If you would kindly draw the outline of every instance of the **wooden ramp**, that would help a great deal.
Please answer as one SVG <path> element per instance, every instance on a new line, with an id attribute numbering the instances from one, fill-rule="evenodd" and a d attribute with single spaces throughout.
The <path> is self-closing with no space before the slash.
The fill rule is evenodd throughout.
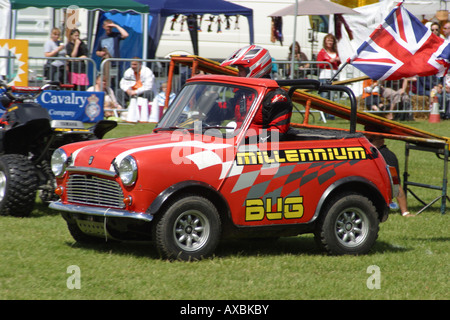
<path id="1" fill-rule="evenodd" d="M 450 138 L 441 136 L 412 127 L 371 113 L 357 111 L 357 123 L 374 129 L 371 133 L 383 136 L 389 139 L 401 140 L 426 147 L 437 148 L 449 148 L 450 144 Z M 292 100 L 305 106 L 305 119 L 303 123 L 293 123 L 292 126 L 297 127 L 315 127 L 308 124 L 309 113 L 311 109 L 319 110 L 345 119 L 350 119 L 350 107 L 320 97 L 320 96 L 309 93 L 305 90 L 296 90 L 293 95 Z M 186 65 L 191 67 L 193 76 L 201 71 L 206 73 L 230 75 L 237 75 L 237 69 L 229 67 L 221 67 L 218 62 L 197 56 L 187 56 L 175 55 L 171 57 L 168 82 L 169 86 L 167 92 L 170 92 L 174 69 L 176 64 Z M 345 81 L 335 82 L 332 84 L 347 84 L 353 81 L 359 81 L 368 77 L 362 77 Z"/>

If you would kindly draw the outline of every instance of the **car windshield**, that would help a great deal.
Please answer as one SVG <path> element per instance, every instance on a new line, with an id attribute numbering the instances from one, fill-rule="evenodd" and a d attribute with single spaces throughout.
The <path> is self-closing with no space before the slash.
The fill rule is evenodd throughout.
<path id="1" fill-rule="evenodd" d="M 193 83 L 185 86 L 177 96 L 164 116 L 157 126 L 156 130 L 190 129 L 201 130 L 212 128 L 216 128 L 223 132 L 232 132 L 240 128 L 252 105 L 256 99 L 257 95 L 255 90 L 244 87 L 230 85 L 211 83 Z"/>

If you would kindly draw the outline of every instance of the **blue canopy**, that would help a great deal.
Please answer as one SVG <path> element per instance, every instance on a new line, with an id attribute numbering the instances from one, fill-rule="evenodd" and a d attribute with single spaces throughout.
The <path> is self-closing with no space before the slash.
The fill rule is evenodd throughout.
<path id="1" fill-rule="evenodd" d="M 224 0 L 138 0 L 134 0 L 140 3 L 148 5 L 151 20 L 149 19 L 148 49 L 147 53 L 149 58 L 155 58 L 156 51 L 160 40 L 167 17 L 177 14 L 182 14 L 187 16 L 192 15 L 214 14 L 237 15 L 245 16 L 248 20 L 249 26 L 250 45 L 254 43 L 253 14 L 253 10 Z M 194 48 L 194 54 L 199 54 L 196 52 L 197 41 L 195 29 L 195 34 L 191 33 L 191 37 Z"/>

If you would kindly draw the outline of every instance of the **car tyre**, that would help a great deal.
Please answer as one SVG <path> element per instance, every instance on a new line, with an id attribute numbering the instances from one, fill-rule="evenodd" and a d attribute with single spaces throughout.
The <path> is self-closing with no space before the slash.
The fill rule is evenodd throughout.
<path id="1" fill-rule="evenodd" d="M 379 224 L 375 207 L 367 197 L 357 194 L 341 194 L 330 201 L 318 221 L 315 232 L 315 239 L 319 246 L 330 254 L 337 255 L 349 254 L 353 255 L 366 254 L 373 246 L 378 236 Z"/>
<path id="2" fill-rule="evenodd" d="M 9 154 L 0 156 L 0 214 L 21 217 L 26 217 L 30 215 L 34 207 L 36 196 L 38 180 L 35 167 L 32 163 L 26 156 L 18 154 Z"/>
<path id="3" fill-rule="evenodd" d="M 174 200 L 160 216 L 155 222 L 153 233 L 153 237 L 160 255 L 170 260 L 178 259 L 187 261 L 196 260 L 200 260 L 209 256 L 213 253 L 220 239 L 221 233 L 221 220 L 216 207 L 207 199 L 201 196 L 189 195 L 185 195 Z"/>

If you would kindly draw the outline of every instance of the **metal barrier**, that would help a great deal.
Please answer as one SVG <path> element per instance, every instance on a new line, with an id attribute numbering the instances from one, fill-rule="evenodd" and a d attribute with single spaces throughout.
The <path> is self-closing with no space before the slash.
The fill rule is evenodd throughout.
<path id="1" fill-rule="evenodd" d="M 320 71 L 324 68 L 319 68 L 319 65 L 327 65 L 328 69 L 332 69 L 331 63 L 323 61 L 296 61 L 294 65 L 295 68 L 294 73 L 294 79 L 304 78 L 311 79 L 319 79 Z M 272 74 L 272 77 L 276 79 L 289 79 L 290 77 L 291 61 L 273 61 L 274 66 Z"/>
<path id="2" fill-rule="evenodd" d="M 155 96 L 156 97 L 162 90 L 161 88 L 162 84 L 168 82 L 168 71 L 170 63 L 170 60 L 166 59 L 141 59 L 119 58 L 107 58 L 102 61 L 100 65 L 100 74 L 106 75 L 110 82 L 109 85 L 113 90 L 119 103 L 124 109 L 112 111 L 116 114 L 118 112 L 127 111 L 129 97 L 127 97 L 120 85 L 125 72 L 130 66 L 131 62 L 138 61 L 150 69 L 155 77 L 151 93 L 148 92 L 143 94 L 150 104 Z M 171 92 L 177 94 L 186 80 L 190 77 L 190 68 L 180 66 L 177 76 L 172 78 L 171 88 Z M 149 119 L 155 119 L 152 115 Z M 152 105 L 152 111 L 154 106 Z"/>
<path id="3" fill-rule="evenodd" d="M 411 120 L 419 118 L 428 118 L 431 108 L 435 94 L 438 100 L 441 112 L 444 112 L 444 107 L 448 98 L 442 91 L 445 86 L 444 82 L 444 78 L 438 78 L 434 76 L 426 77 L 415 77 L 392 81 L 386 81 L 378 82 L 376 86 L 367 87 L 363 87 L 363 91 L 368 90 L 361 94 L 359 101 L 359 110 L 374 113 L 389 113 L 393 114 L 396 120 Z M 440 89 L 440 93 L 436 92 Z"/>
<path id="4" fill-rule="evenodd" d="M 35 57 L 29 56 L 29 68 L 30 72 L 29 77 L 29 84 L 39 86 L 47 81 L 52 80 L 70 84 L 69 73 L 70 71 L 78 73 L 85 73 L 90 80 L 89 84 L 86 88 L 92 85 L 97 76 L 97 68 L 94 60 L 90 58 L 57 57 L 53 57 L 49 58 L 45 57 Z M 55 67 L 50 63 L 54 61 L 63 61 L 65 65 L 61 68 Z"/>
<path id="5" fill-rule="evenodd" d="M 78 86 L 70 90 L 86 90 L 90 87 L 95 85 L 98 75 L 103 74 L 107 75 L 108 83 L 117 99 L 117 93 L 120 87 L 120 81 L 125 70 L 130 67 L 130 63 L 135 60 L 140 61 L 151 69 L 155 77 L 151 97 L 147 97 L 149 101 L 160 92 L 162 84 L 168 81 L 168 71 L 170 63 L 170 59 L 121 59 L 109 58 L 101 62 L 99 71 L 96 63 L 93 59 L 89 58 L 55 57 L 34 57 L 30 56 L 28 60 L 28 80 L 29 86 L 41 86 L 48 81 L 55 80 L 70 84 L 70 71 L 85 73 L 89 79 L 89 85 L 82 87 Z M 191 70 L 186 66 L 179 66 L 176 76 L 172 80 L 172 92 L 178 93 L 184 83 L 191 75 Z M 19 71 L 19 67 L 15 63 L 16 56 L 0 56 L 7 60 L 6 79 L 8 83 L 12 81 Z M 56 61 L 63 61 L 63 66 L 59 68 L 52 65 L 51 63 Z M 122 104 L 120 111 L 127 111 L 127 104 Z M 103 82 L 100 82 L 100 91 L 102 91 Z M 112 110 L 116 115 L 118 111 Z"/>
<path id="6" fill-rule="evenodd" d="M 431 147 L 426 147 L 408 143 L 405 143 L 405 167 L 403 175 L 404 177 L 404 183 L 403 187 L 405 190 L 405 194 L 408 190 L 414 198 L 416 198 L 424 207 L 416 213 L 417 215 L 421 213 L 433 204 L 439 200 L 441 200 L 441 204 L 440 209 L 441 214 L 445 214 L 446 210 L 446 200 L 450 201 L 450 199 L 447 193 L 447 177 L 449 157 L 449 145 L 444 143 L 441 145 L 433 148 Z M 408 171 L 408 163 L 410 156 L 410 150 L 422 151 L 435 153 L 437 157 L 443 160 L 443 168 L 442 185 L 432 185 L 423 183 L 413 182 L 410 179 L 410 175 Z M 419 196 L 414 193 L 409 186 L 419 187 L 437 190 L 441 191 L 440 195 L 430 202 L 428 204 L 419 198 Z"/>
<path id="7" fill-rule="evenodd" d="M 302 78 L 309 79 L 315 79 L 326 83 L 328 79 L 321 79 L 320 76 L 321 70 L 324 70 L 323 65 L 326 65 L 328 70 L 333 70 L 331 63 L 323 61 L 296 61 L 294 64 L 294 69 L 293 78 L 296 79 Z M 272 78 L 279 80 L 283 79 L 289 80 L 291 77 L 291 71 L 292 61 L 277 61 L 279 60 L 273 62 L 274 66 L 272 69 Z M 339 101 L 342 95 L 338 92 L 324 92 L 319 95 L 333 101 Z M 325 123 L 327 122 L 327 117 L 323 111 L 313 110 L 309 110 L 308 114 L 312 115 L 313 122 L 315 122 L 314 112 L 319 114 L 319 119 Z M 306 111 L 306 105 L 304 111 L 294 107 L 294 113 L 299 113 L 303 118 Z M 320 64 L 323 68 L 318 68 Z M 330 118 L 334 118 L 334 116 L 329 116 Z"/>
<path id="8" fill-rule="evenodd" d="M 169 59 L 141 59 L 119 58 L 109 58 L 103 60 L 100 65 L 100 74 L 107 74 L 111 82 L 110 85 L 113 90 L 116 91 L 120 88 L 120 80 L 122 77 L 124 72 L 129 68 L 132 61 L 139 61 L 151 69 L 155 77 L 155 82 L 152 89 L 155 96 L 158 94 L 162 83 L 167 82 L 168 76 L 168 72 L 170 61 Z M 187 67 L 185 70 L 180 70 L 178 76 L 174 80 L 172 84 L 173 92 L 178 93 L 184 83 L 190 76 L 190 71 Z"/>
<path id="9" fill-rule="evenodd" d="M 328 75 L 332 76 L 338 71 L 332 69 L 332 64 L 328 62 L 324 61 L 301 61 L 294 64 L 295 68 L 294 73 L 294 79 L 302 78 L 311 79 L 316 79 L 328 85 L 329 78 L 321 77 L 321 71 L 326 70 L 333 70 L 334 71 Z M 274 65 L 272 76 L 275 79 L 290 79 L 290 70 L 292 63 L 286 60 L 287 61 L 274 61 Z M 343 104 L 349 105 L 349 103 L 345 101 L 340 101 L 344 96 L 339 92 L 333 92 L 331 93 L 325 92 L 320 94 L 320 96 L 335 102 L 345 103 Z M 347 76 L 345 72 L 341 72 L 337 77 Z M 324 69 L 323 65 L 328 66 Z M 353 90 L 352 86 L 349 87 Z"/>
<path id="10" fill-rule="evenodd" d="M 382 90 L 391 94 L 381 98 L 385 110 L 372 110 L 365 105 L 363 81 L 351 85 L 358 101 L 358 110 L 376 114 L 393 113 L 397 120 L 407 120 L 413 118 L 428 117 L 435 93 L 434 88 L 438 88 L 439 112 L 444 113 L 450 94 L 445 93 L 445 79 L 433 76 L 427 77 L 416 77 L 406 80 L 388 81 L 383 84 Z M 111 88 L 116 92 L 119 87 L 121 77 L 133 59 L 120 59 L 110 58 L 102 61 L 99 71 L 94 60 L 90 58 L 52 57 L 29 57 L 29 84 L 38 86 L 53 78 L 47 62 L 60 60 L 65 62 L 66 66 L 73 63 L 82 62 L 89 77 L 91 86 L 95 84 L 95 80 L 99 72 L 103 74 L 109 74 Z M 155 76 L 155 84 L 153 90 L 154 95 L 158 94 L 160 85 L 168 79 L 170 60 L 166 59 L 139 59 L 151 69 Z M 320 61 L 304 61 L 295 63 L 294 78 L 300 78 L 319 79 L 320 69 L 318 65 L 326 64 L 331 68 L 331 63 Z M 186 66 L 178 66 L 178 71 L 172 79 L 172 92 L 177 93 L 185 82 L 191 75 L 191 69 Z M 272 75 L 273 79 L 290 79 L 291 61 L 284 61 L 275 61 Z M 349 64 L 341 71 L 339 78 L 344 79 L 360 76 L 361 72 Z M 62 77 L 68 84 L 68 68 L 64 67 Z M 342 103 L 340 95 L 332 95 L 329 99 L 333 101 Z M 13 79 L 17 71 L 10 67 L 9 80 Z M 408 81 L 408 88 L 401 93 L 402 81 Z M 1 56 L 0 58 L 9 59 L 15 59 L 15 56 Z M 108 70 L 108 62 L 110 66 Z"/>
<path id="11" fill-rule="evenodd" d="M 383 107 L 377 110 L 373 110 L 365 98 L 370 94 L 364 94 L 363 80 L 351 85 L 352 89 L 357 97 L 358 106 L 357 110 L 386 116 L 390 114 L 397 120 L 411 120 L 414 118 L 427 118 L 430 114 L 434 96 L 436 95 L 439 101 L 439 113 L 445 113 L 447 102 L 450 97 L 450 93 L 445 94 L 445 78 L 438 78 L 435 76 L 415 77 L 392 81 L 385 81 L 375 94 L 379 96 Z M 326 63 L 319 61 L 302 61 L 296 63 L 297 68 L 294 71 L 294 78 L 302 78 L 319 79 L 320 69 L 317 65 Z M 274 66 L 272 76 L 277 79 L 288 79 L 290 76 L 290 71 L 291 61 L 274 61 Z M 347 79 L 356 78 L 363 75 L 359 70 L 348 64 L 341 72 L 339 76 L 341 79 Z M 331 96 L 330 100 L 337 102 L 341 96 Z M 450 109 L 446 112 L 450 113 Z"/>

